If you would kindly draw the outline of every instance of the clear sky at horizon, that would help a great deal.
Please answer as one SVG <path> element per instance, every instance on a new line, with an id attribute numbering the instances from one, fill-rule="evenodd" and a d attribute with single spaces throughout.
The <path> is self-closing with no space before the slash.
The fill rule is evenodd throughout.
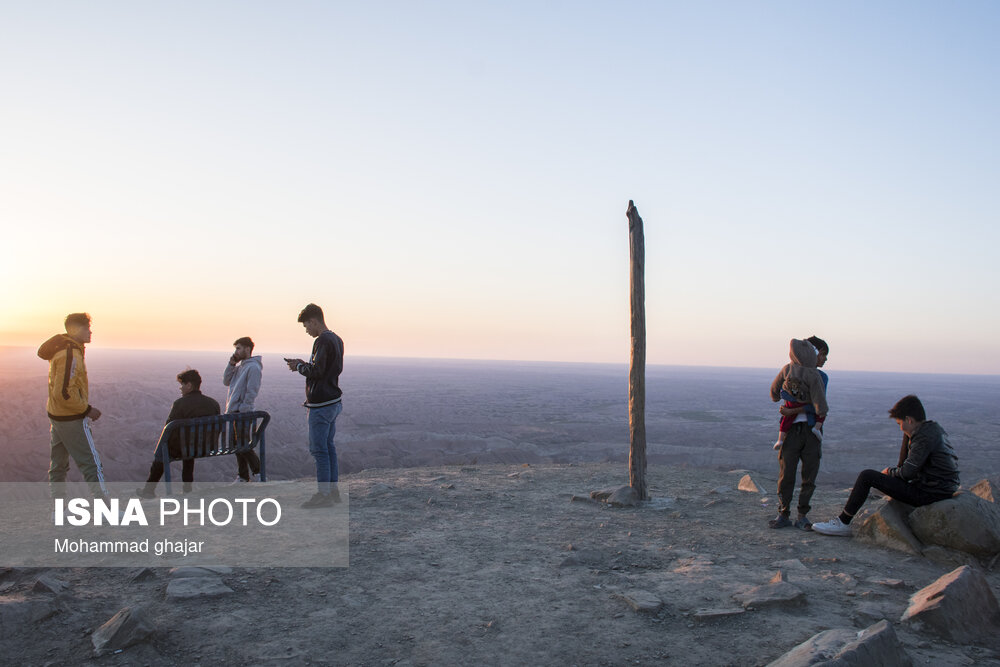
<path id="1" fill-rule="evenodd" d="M 237 336 L 251 335 L 264 351 L 310 349 L 295 315 L 310 300 L 322 305 L 351 355 L 625 362 L 629 353 L 627 202 L 634 200 L 645 222 L 649 363 L 769 367 L 786 362 L 788 338 L 818 334 L 831 343 L 829 368 L 1000 374 L 1000 314 L 996 305 L 1000 196 L 1000 3 L 591 2 L 221 2 L 125 3 L 7 3 L 0 10 L 0 281 L 0 345 L 35 345 L 59 329 L 66 313 L 85 310 L 94 316 L 94 346 L 166 349 L 226 349 Z"/>

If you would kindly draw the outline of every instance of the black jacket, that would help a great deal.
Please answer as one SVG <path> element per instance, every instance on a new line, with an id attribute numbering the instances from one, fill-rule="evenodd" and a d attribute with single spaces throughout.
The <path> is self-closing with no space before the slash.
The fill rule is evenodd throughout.
<path id="1" fill-rule="evenodd" d="M 339 386 L 339 376 L 343 369 L 344 347 L 342 339 L 329 329 L 318 335 L 314 343 L 309 363 L 300 363 L 297 368 L 298 372 L 306 378 L 306 407 L 321 407 L 339 402 L 343 394 Z"/>
<path id="2" fill-rule="evenodd" d="M 955 493 L 960 485 L 960 481 L 956 455 L 950 444 L 947 434 L 936 421 L 924 421 L 911 438 L 904 435 L 899 465 L 887 471 L 890 476 L 899 477 L 928 491 L 944 493 Z"/>

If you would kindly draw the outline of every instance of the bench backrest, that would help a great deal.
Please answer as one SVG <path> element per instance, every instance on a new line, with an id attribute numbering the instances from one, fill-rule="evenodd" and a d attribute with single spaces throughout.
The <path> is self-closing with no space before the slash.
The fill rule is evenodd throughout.
<path id="1" fill-rule="evenodd" d="M 166 454 L 170 440 L 176 438 L 181 456 L 170 456 L 170 461 L 186 458 L 200 458 L 238 453 L 251 450 L 263 444 L 266 427 L 270 420 L 270 415 L 264 410 L 244 413 L 235 413 L 170 421 L 164 426 L 156 446 L 155 456 L 162 460 Z"/>

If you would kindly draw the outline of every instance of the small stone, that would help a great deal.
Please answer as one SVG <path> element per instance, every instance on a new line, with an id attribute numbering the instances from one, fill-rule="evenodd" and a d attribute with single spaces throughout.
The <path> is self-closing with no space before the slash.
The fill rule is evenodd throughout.
<path id="1" fill-rule="evenodd" d="M 155 629 L 146 617 L 144 610 L 140 608 L 126 607 L 117 613 L 93 633 L 92 640 L 95 655 L 99 656 L 119 652 L 126 647 L 130 646 L 145 640 Z"/>
<path id="2" fill-rule="evenodd" d="M 227 586 L 218 577 L 189 577 L 172 580 L 166 589 L 166 599 L 171 600 L 186 599 L 202 597 L 215 597 L 235 593 L 232 589 Z"/>
<path id="3" fill-rule="evenodd" d="M 740 491 L 752 493 L 766 494 L 767 493 L 764 489 L 763 486 L 753 479 L 750 474 L 746 474 L 738 481 L 737 489 Z"/>
<path id="4" fill-rule="evenodd" d="M 744 614 L 747 611 L 743 608 L 715 608 L 713 609 L 699 609 L 694 612 L 693 617 L 697 622 L 710 622 Z"/>
<path id="5" fill-rule="evenodd" d="M 32 588 L 36 592 L 41 592 L 57 594 L 61 593 L 68 589 L 69 584 L 48 574 L 39 577 Z"/>
<path id="6" fill-rule="evenodd" d="M 637 612 L 642 613 L 656 613 L 663 605 L 662 600 L 654 594 L 644 590 L 633 590 L 628 592 L 616 595 L 616 597 L 625 601 Z"/>
<path id="7" fill-rule="evenodd" d="M 783 581 L 776 583 L 771 583 L 753 588 L 743 593 L 738 593 L 732 596 L 746 608 L 758 609 L 772 607 L 802 605 L 805 601 L 805 596 L 803 592 L 791 584 Z"/>

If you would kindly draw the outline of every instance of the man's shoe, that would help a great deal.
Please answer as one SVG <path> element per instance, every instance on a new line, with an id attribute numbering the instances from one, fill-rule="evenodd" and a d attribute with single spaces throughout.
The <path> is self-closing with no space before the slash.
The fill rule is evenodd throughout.
<path id="1" fill-rule="evenodd" d="M 778 516 L 768 522 L 769 527 L 773 529 L 778 529 L 788 527 L 793 525 L 788 516 L 782 515 L 784 514 L 779 514 Z"/>
<path id="2" fill-rule="evenodd" d="M 234 481 L 229 484 L 231 486 L 249 482 L 250 481 L 241 477 L 237 476 Z"/>
<path id="3" fill-rule="evenodd" d="M 135 489 L 135 493 L 139 498 L 148 499 L 154 499 L 157 497 L 155 491 L 144 487 Z"/>
<path id="4" fill-rule="evenodd" d="M 259 474 L 255 473 L 253 473 L 248 481 L 251 482 L 259 482 Z"/>
<path id="5" fill-rule="evenodd" d="M 332 497 L 332 496 L 320 493 L 316 493 L 308 500 L 301 505 L 302 508 L 316 508 L 332 506 L 336 501 Z"/>
<path id="6" fill-rule="evenodd" d="M 809 520 L 806 516 L 801 516 L 793 524 L 795 528 L 802 530 L 807 531 L 811 530 L 813 524 Z"/>
<path id="7" fill-rule="evenodd" d="M 844 524 L 838 516 L 829 521 L 812 524 L 812 531 L 822 534 L 833 536 L 852 536 L 852 530 L 850 524 Z"/>

